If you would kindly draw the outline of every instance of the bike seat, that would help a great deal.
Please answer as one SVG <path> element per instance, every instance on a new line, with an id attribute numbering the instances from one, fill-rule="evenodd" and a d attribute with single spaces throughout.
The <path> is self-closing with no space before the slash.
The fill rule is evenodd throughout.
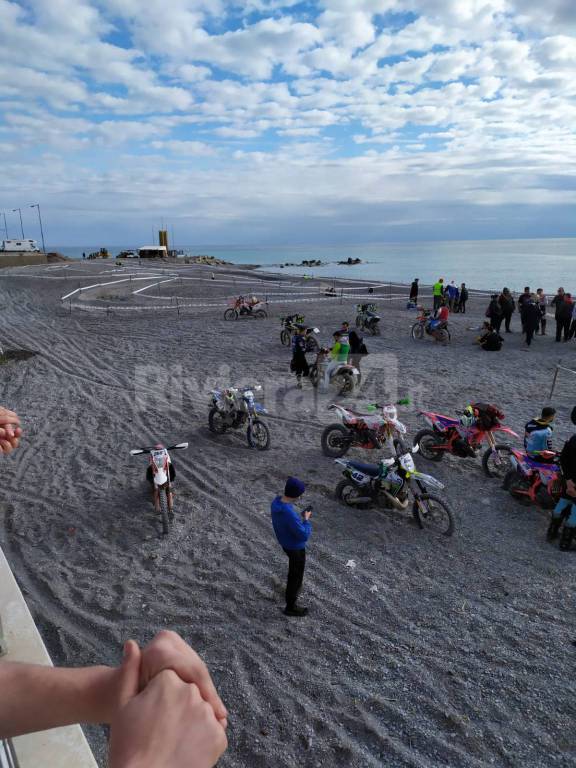
<path id="1" fill-rule="evenodd" d="M 374 464 L 370 464 L 354 461 L 348 461 L 349 465 L 355 469 L 367 475 L 374 477 L 378 477 L 381 473 L 381 469 L 380 465 Z"/>

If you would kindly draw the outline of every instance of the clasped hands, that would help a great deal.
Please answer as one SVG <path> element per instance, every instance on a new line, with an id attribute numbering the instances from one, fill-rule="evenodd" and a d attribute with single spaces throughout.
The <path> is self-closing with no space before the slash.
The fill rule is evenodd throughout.
<path id="1" fill-rule="evenodd" d="M 20 420 L 16 413 L 3 407 L 0 407 L 0 454 L 9 454 L 18 447 L 20 437 L 22 433 L 20 426 Z"/>
<path id="2" fill-rule="evenodd" d="M 212 768 L 226 749 L 227 710 L 219 696 L 206 666 L 195 651 L 176 632 L 162 631 L 142 651 L 132 639 L 125 644 L 123 664 L 118 668 L 115 700 L 111 706 L 111 730 L 109 768 Z"/>

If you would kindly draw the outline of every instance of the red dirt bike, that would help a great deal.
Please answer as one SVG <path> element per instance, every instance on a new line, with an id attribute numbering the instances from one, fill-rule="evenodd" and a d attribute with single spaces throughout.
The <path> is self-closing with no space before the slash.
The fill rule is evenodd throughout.
<path id="1" fill-rule="evenodd" d="M 472 426 L 463 426 L 460 420 L 432 412 L 421 411 L 422 415 L 431 428 L 421 430 L 415 435 L 414 444 L 418 446 L 421 455 L 428 460 L 439 461 L 448 453 L 461 458 L 475 457 L 484 442 L 488 442 L 488 448 L 482 456 L 482 465 L 487 476 L 503 478 L 510 469 L 510 456 L 513 450 L 509 445 L 496 443 L 494 432 L 502 432 L 517 437 L 516 433 L 496 420 L 491 427 L 483 426 L 480 419 L 476 419 Z"/>
<path id="2" fill-rule="evenodd" d="M 254 297 L 248 300 L 241 296 L 229 302 L 229 308 L 224 311 L 224 320 L 237 320 L 241 317 L 252 317 L 258 319 L 263 319 L 267 318 L 267 313 L 264 308 L 264 303 L 258 300 Z"/>
<path id="3" fill-rule="evenodd" d="M 357 447 L 368 449 L 381 449 L 387 445 L 391 452 L 406 433 L 406 427 L 399 421 L 395 405 L 390 404 L 384 405 L 375 404 L 367 406 L 367 412 L 361 412 L 345 408 L 336 404 L 331 404 L 328 409 L 335 411 L 341 422 L 328 425 L 324 430 L 321 437 L 322 450 L 325 455 L 335 458 L 343 457 L 351 447 Z M 410 400 L 404 399 L 397 402 L 397 405 L 408 405 Z"/>
<path id="4" fill-rule="evenodd" d="M 546 509 L 553 509 L 561 495 L 563 486 L 561 470 L 560 466 L 553 462 L 558 458 L 558 454 L 552 451 L 542 451 L 541 456 L 549 461 L 538 461 L 530 456 L 524 451 L 512 449 L 510 459 L 513 468 L 505 475 L 502 486 L 506 490 L 515 498 L 527 505 L 534 504 Z"/>
<path id="5" fill-rule="evenodd" d="M 434 340 L 445 345 L 449 343 L 451 339 L 451 335 L 449 330 L 447 321 L 443 322 L 438 322 L 434 320 L 430 311 L 423 308 L 419 307 L 419 314 L 416 321 L 411 328 L 411 335 L 414 340 L 421 340 L 427 335 L 431 336 Z"/>

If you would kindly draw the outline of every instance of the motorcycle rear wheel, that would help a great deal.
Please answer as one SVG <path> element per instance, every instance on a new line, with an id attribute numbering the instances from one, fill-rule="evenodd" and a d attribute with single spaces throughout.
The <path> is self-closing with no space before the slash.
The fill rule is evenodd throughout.
<path id="1" fill-rule="evenodd" d="M 377 323 L 371 324 L 370 329 L 371 334 L 375 336 L 380 334 L 381 333 L 379 323 L 378 321 Z"/>
<path id="2" fill-rule="evenodd" d="M 421 323 L 417 322 L 412 326 L 411 331 L 411 335 L 414 340 L 419 340 L 423 339 L 424 335 L 424 328 Z"/>
<path id="3" fill-rule="evenodd" d="M 531 501 L 529 497 L 523 493 L 518 493 L 521 491 L 527 491 L 529 488 L 529 484 L 519 472 L 515 469 L 509 471 L 505 476 L 503 482 L 502 487 L 509 492 L 512 497 L 517 500 L 525 506 L 531 506 Z"/>
<path id="4" fill-rule="evenodd" d="M 503 444 L 497 444 L 494 449 L 488 447 L 482 458 L 482 465 L 485 472 L 488 477 L 497 478 L 503 478 L 510 470 L 511 466 L 510 462 L 511 448 Z"/>
<path id="5" fill-rule="evenodd" d="M 455 526 L 453 514 L 448 504 L 441 498 L 432 494 L 422 494 L 419 498 L 420 506 L 415 499 L 413 509 L 413 514 L 416 521 L 420 528 L 426 529 L 447 537 L 453 536 Z"/>
<path id="6" fill-rule="evenodd" d="M 267 317 L 267 313 L 264 309 L 259 309 L 255 311 L 254 315 L 256 319 L 266 319 Z"/>
<path id="7" fill-rule="evenodd" d="M 350 507 L 361 509 L 365 509 L 369 508 L 371 503 L 370 501 L 366 501 L 359 503 L 354 503 L 354 499 L 365 498 L 368 494 L 363 492 L 362 488 L 358 486 L 349 479 L 342 479 L 337 485 L 335 489 L 335 495 L 338 500 Z"/>
<path id="8" fill-rule="evenodd" d="M 270 441 L 270 434 L 267 425 L 259 419 L 254 419 L 247 429 L 247 440 L 250 447 L 260 451 L 268 450 Z"/>
<path id="9" fill-rule="evenodd" d="M 280 335 L 281 343 L 285 346 L 289 346 L 290 344 L 291 338 L 290 334 L 288 330 L 282 330 Z"/>
<path id="10" fill-rule="evenodd" d="M 351 446 L 351 437 L 348 429 L 339 423 L 327 426 L 322 433 L 321 440 L 322 451 L 324 455 L 334 458 L 339 458 L 345 455 Z"/>
<path id="11" fill-rule="evenodd" d="M 450 342 L 451 338 L 450 332 L 446 328 L 440 329 L 436 332 L 436 338 L 438 342 L 444 345 L 448 344 Z"/>
<path id="12" fill-rule="evenodd" d="M 231 320 L 237 320 L 238 318 L 238 311 L 232 308 L 230 308 L 224 311 L 224 319 L 228 321 Z"/>
<path id="13" fill-rule="evenodd" d="M 311 337 L 307 341 L 306 348 L 306 352 L 318 353 L 319 349 L 319 344 L 316 338 Z"/>
<path id="14" fill-rule="evenodd" d="M 439 444 L 439 438 L 433 430 L 427 429 L 419 430 L 414 439 L 414 444 L 418 445 L 420 454 L 427 460 L 439 462 L 443 459 L 444 451 L 434 450 L 432 446 Z"/>
<path id="15" fill-rule="evenodd" d="M 214 407 L 209 411 L 208 418 L 208 422 L 210 431 L 216 434 L 224 434 L 228 427 L 224 422 L 224 417 L 221 411 L 218 408 Z"/>

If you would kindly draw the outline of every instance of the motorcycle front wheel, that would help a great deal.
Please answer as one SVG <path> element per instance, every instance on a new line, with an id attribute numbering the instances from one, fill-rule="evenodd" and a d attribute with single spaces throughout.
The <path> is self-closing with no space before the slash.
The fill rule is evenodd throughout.
<path id="1" fill-rule="evenodd" d="M 434 448 L 439 442 L 439 438 L 433 430 L 425 429 L 417 433 L 414 439 L 414 444 L 418 445 L 419 451 L 423 458 L 432 461 L 441 461 L 444 454 L 443 452 Z"/>
<path id="2" fill-rule="evenodd" d="M 224 313 L 224 319 L 228 321 L 231 320 L 237 320 L 238 318 L 238 313 L 235 309 L 231 308 L 228 308 Z"/>
<path id="3" fill-rule="evenodd" d="M 223 434 L 227 429 L 227 425 L 225 422 L 224 417 L 222 413 L 218 408 L 214 407 L 209 411 L 208 418 L 208 422 L 210 431 L 216 434 Z"/>
<path id="4" fill-rule="evenodd" d="M 416 521 L 420 528 L 429 530 L 435 533 L 448 537 L 452 536 L 455 527 L 453 514 L 447 503 L 441 498 L 431 494 L 422 494 L 414 501 L 413 510 L 413 514 Z"/>
<path id="5" fill-rule="evenodd" d="M 345 455 L 348 451 L 351 445 L 349 430 L 341 424 L 333 424 L 326 427 L 321 436 L 321 443 L 323 454 L 333 458 L 339 458 Z"/>
<path id="6" fill-rule="evenodd" d="M 307 340 L 306 351 L 306 352 L 317 353 L 319 350 L 319 344 L 316 338 L 311 337 Z"/>
<path id="7" fill-rule="evenodd" d="M 258 319 L 266 319 L 267 317 L 267 312 L 262 309 L 258 309 L 254 314 L 255 318 Z"/>
<path id="8" fill-rule="evenodd" d="M 411 331 L 411 335 L 414 340 L 419 340 L 423 339 L 424 335 L 424 328 L 421 323 L 417 322 L 412 326 Z"/>
<path id="9" fill-rule="evenodd" d="M 290 344 L 291 338 L 290 334 L 288 330 L 282 330 L 280 335 L 281 343 L 285 346 L 289 346 Z"/>
<path id="10" fill-rule="evenodd" d="M 331 384 L 333 384 L 337 391 L 338 395 L 344 396 L 350 394 L 354 391 L 354 384 L 353 377 L 348 374 L 338 374 L 331 379 Z"/>
<path id="11" fill-rule="evenodd" d="M 511 449 L 508 445 L 496 445 L 494 449 L 488 447 L 482 458 L 482 465 L 485 472 L 488 477 L 497 478 L 503 478 L 511 470 L 511 463 L 510 461 Z"/>
<path id="12" fill-rule="evenodd" d="M 260 451 L 267 450 L 270 442 L 270 434 L 267 425 L 259 419 L 254 419 L 247 429 L 247 439 L 250 447 Z"/>
<path id="13" fill-rule="evenodd" d="M 370 506 L 371 500 L 368 493 L 364 492 L 362 488 L 358 486 L 350 480 L 344 479 L 337 484 L 335 491 L 336 498 L 348 506 L 361 509 L 365 509 Z M 357 501 L 360 499 L 364 499 L 361 501 Z"/>
<path id="14" fill-rule="evenodd" d="M 375 336 L 380 334 L 381 333 L 380 329 L 379 322 L 378 322 L 371 324 L 370 329 L 371 334 Z"/>

